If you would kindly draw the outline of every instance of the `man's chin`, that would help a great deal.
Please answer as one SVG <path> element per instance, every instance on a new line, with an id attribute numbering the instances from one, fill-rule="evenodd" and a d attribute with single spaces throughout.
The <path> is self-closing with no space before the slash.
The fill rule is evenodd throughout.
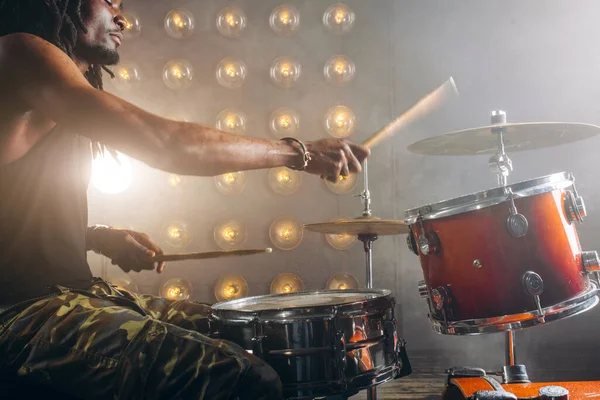
<path id="1" fill-rule="evenodd" d="M 119 63 L 120 59 L 120 55 L 116 49 L 112 49 L 105 47 L 96 47 L 92 48 L 89 48 L 85 50 L 84 54 L 81 55 L 83 59 L 87 61 L 89 64 L 102 65 L 115 65 Z"/>

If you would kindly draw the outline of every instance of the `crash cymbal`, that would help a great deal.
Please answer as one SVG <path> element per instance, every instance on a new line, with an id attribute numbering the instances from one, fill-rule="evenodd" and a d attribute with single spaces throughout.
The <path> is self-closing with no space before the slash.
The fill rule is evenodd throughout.
<path id="1" fill-rule="evenodd" d="M 503 128 L 503 139 L 506 153 L 551 147 L 587 139 L 600 134 L 600 127 L 595 125 L 579 123 L 542 122 L 538 123 L 505 123 L 458 131 L 418 141 L 408 146 L 408 150 L 414 153 L 432 155 L 474 155 L 495 154 L 498 150 L 497 133 L 492 133 L 492 129 Z"/>
<path id="2" fill-rule="evenodd" d="M 304 225 L 304 228 L 310 231 L 328 234 L 346 234 L 351 235 L 368 234 L 372 234 L 380 236 L 387 235 L 403 234 L 408 233 L 409 229 L 407 225 L 402 220 L 387 220 L 372 216 L 368 217 L 360 217 L 352 219 L 345 219 L 321 223 L 316 223 Z"/>

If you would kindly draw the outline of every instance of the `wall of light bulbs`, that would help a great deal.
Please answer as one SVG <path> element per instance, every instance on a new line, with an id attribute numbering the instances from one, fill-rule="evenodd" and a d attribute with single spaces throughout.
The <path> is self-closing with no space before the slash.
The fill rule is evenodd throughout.
<path id="1" fill-rule="evenodd" d="M 284 4 L 274 1 L 181 1 L 149 5 L 139 0 L 129 0 L 126 5 L 127 30 L 120 64 L 113 68 L 117 78 L 105 82 L 106 89 L 152 112 L 170 119 L 202 123 L 230 133 L 276 139 L 288 136 L 309 140 L 330 137 L 359 141 L 365 138 L 357 133 L 381 126 L 389 119 L 388 98 L 373 88 L 388 86 L 390 76 L 382 75 L 373 60 L 385 57 L 385 49 L 379 50 L 378 56 L 369 55 L 362 44 L 372 42 L 388 27 L 370 28 L 378 19 L 361 1 L 291 1 Z M 176 299 L 187 298 L 207 302 L 271 293 L 287 293 L 307 289 L 349 289 L 364 285 L 364 258 L 355 238 L 344 235 L 325 235 L 303 231 L 302 224 L 359 216 L 363 206 L 355 195 L 360 193 L 361 176 L 340 177 L 335 184 L 284 167 L 261 171 L 233 171 L 211 178 L 200 178 L 164 173 L 136 164 L 132 185 L 137 188 L 136 194 L 103 195 L 102 217 L 91 206 L 90 217 L 97 222 L 127 226 L 147 232 L 169 253 L 271 247 L 276 250 L 271 254 L 244 258 L 172 263 L 161 277 L 147 273 L 123 275 L 113 272 L 114 279 L 137 286 L 139 290 Z M 145 205 L 140 208 L 139 197 Z"/>

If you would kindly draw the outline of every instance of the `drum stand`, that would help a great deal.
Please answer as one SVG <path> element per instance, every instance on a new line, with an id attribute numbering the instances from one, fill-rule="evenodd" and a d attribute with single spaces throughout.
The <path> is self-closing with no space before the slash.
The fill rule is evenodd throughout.
<path id="1" fill-rule="evenodd" d="M 498 186 L 507 187 L 508 176 L 513 170 L 512 162 L 505 152 L 505 149 L 503 135 L 505 128 L 492 128 L 492 134 L 497 135 L 497 143 L 498 149 L 497 154 L 493 155 L 488 161 L 488 165 L 491 171 L 497 173 L 498 181 Z M 492 125 L 501 124 L 506 124 L 506 112 L 499 110 L 492 112 L 491 121 Z"/>
<path id="2" fill-rule="evenodd" d="M 366 287 L 370 290 L 373 286 L 373 259 L 372 254 L 373 242 L 378 238 L 376 234 L 359 234 L 358 239 L 363 242 L 366 259 Z M 365 159 L 363 164 L 364 180 L 364 189 L 360 196 L 364 206 L 362 217 L 370 217 L 372 214 L 370 207 L 370 194 L 368 182 L 368 171 L 367 160 Z M 377 400 L 377 392 L 376 387 L 371 387 L 367 389 L 367 400 Z"/>
<path id="3" fill-rule="evenodd" d="M 506 332 L 505 351 L 505 364 L 502 371 L 498 372 L 485 372 L 489 375 L 499 376 L 502 377 L 502 383 L 530 383 L 526 369 L 526 366 L 521 364 L 516 364 L 515 331 L 513 331 Z"/>

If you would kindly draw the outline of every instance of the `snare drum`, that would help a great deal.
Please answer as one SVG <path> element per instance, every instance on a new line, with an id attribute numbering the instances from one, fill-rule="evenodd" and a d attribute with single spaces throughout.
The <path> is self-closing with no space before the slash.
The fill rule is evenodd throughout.
<path id="1" fill-rule="evenodd" d="M 394 301 L 389 290 L 364 289 L 342 290 L 307 291 L 287 294 L 268 295 L 239 299 L 215 304 L 212 309 L 210 336 L 233 342 L 266 361 L 279 375 L 283 384 L 285 399 L 311 398 L 339 394 L 353 394 L 362 390 L 411 373 L 410 364 L 405 352 L 404 341 L 398 338 L 394 310 Z"/>
<path id="2" fill-rule="evenodd" d="M 405 211 L 405 220 L 411 230 L 407 239 L 409 247 L 419 258 L 425 278 L 419 285 L 419 293 L 427 300 L 430 311 L 429 318 L 434 329 L 442 334 L 461 335 L 489 333 L 523 328 L 564 318 L 590 309 L 598 303 L 597 276 L 600 260 L 596 251 L 581 251 L 576 225 L 585 215 L 585 207 L 575 188 L 573 175 L 558 173 Z"/>

